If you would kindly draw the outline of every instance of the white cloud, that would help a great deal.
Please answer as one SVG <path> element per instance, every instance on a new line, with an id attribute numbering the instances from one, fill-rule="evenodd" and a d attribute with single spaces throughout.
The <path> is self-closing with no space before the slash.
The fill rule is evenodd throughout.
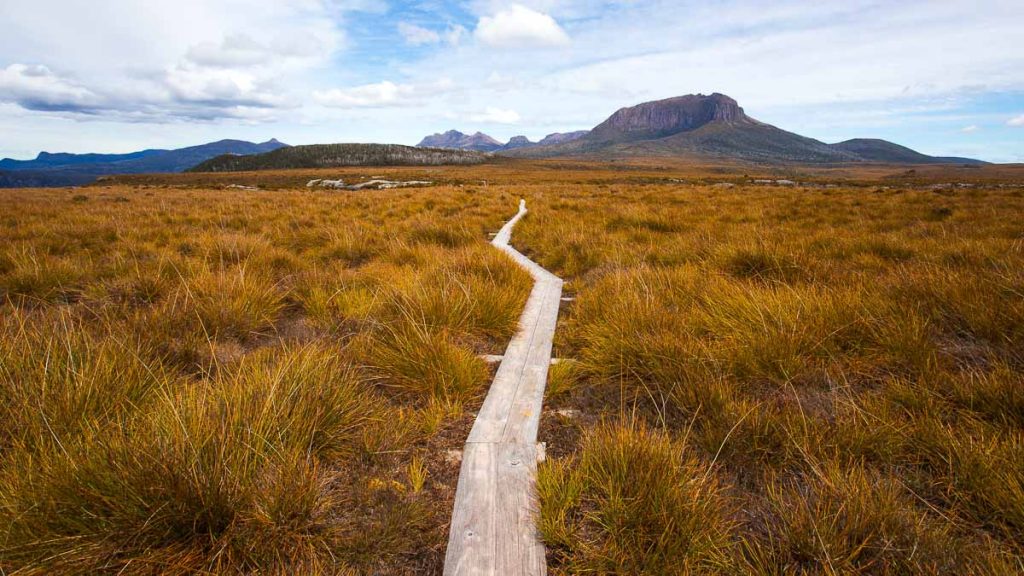
<path id="1" fill-rule="evenodd" d="M 974 133 L 980 130 L 979 126 L 973 124 L 963 127 L 960 131 L 963 133 Z"/>
<path id="2" fill-rule="evenodd" d="M 0 18 L 5 24 L 0 40 L 0 70 L 4 78 L 0 98 L 27 109 L 90 119 L 108 118 L 116 121 L 163 123 L 176 120 L 242 119 L 247 122 L 273 118 L 268 109 L 294 106 L 296 93 L 309 94 L 308 78 L 346 44 L 340 22 L 350 6 L 341 0 L 306 0 L 284 3 L 273 0 L 180 0 L 174 3 L 126 3 L 122 0 L 95 0 L 86 4 L 67 0 L 36 0 L 31 3 L 0 4 Z M 55 74 L 53 62 L 74 74 Z M 110 24 L 82 28 L 82 21 Z M 2 69 L 10 61 L 26 63 Z"/>
<path id="3" fill-rule="evenodd" d="M 569 36 L 551 16 L 514 3 L 510 8 L 499 11 L 492 16 L 481 16 L 473 35 L 484 45 L 503 48 L 527 48 L 567 46 L 570 42 Z"/>
<path id="4" fill-rule="evenodd" d="M 521 120 L 520 115 L 515 110 L 509 109 L 503 109 L 492 107 L 487 107 L 483 113 L 475 114 L 469 116 L 469 120 L 474 122 L 498 124 L 516 124 Z"/>
<path id="5" fill-rule="evenodd" d="M 334 89 L 322 91 L 314 91 L 314 99 L 322 105 L 339 108 L 378 107 L 400 105 L 408 101 L 413 97 L 415 91 L 412 85 L 400 85 L 387 81 L 342 89 Z"/>
<path id="6" fill-rule="evenodd" d="M 341 88 L 313 91 L 313 97 L 321 105 L 334 108 L 353 108 L 396 107 L 410 106 L 421 104 L 424 98 L 453 90 L 454 84 L 448 79 L 442 79 L 435 82 L 424 84 L 397 84 L 390 81 L 386 81 L 347 88 Z"/>
<path id="7" fill-rule="evenodd" d="M 468 32 L 465 27 L 455 24 L 457 25 L 450 25 L 444 34 L 445 41 L 451 45 L 458 45 L 462 39 Z"/>
<path id="8" fill-rule="evenodd" d="M 460 25 L 455 24 L 451 24 L 442 32 L 435 31 L 418 25 L 405 22 L 398 23 L 398 31 L 408 45 L 415 46 L 438 44 L 442 41 L 450 45 L 458 45 L 467 32 L 466 28 Z"/>
<path id="9" fill-rule="evenodd" d="M 219 42 L 202 42 L 189 46 L 183 59 L 198 66 L 229 68 L 299 64 L 311 60 L 315 61 L 332 52 L 338 47 L 339 39 L 326 30 L 311 29 L 304 31 L 302 37 L 275 36 L 268 40 L 258 41 L 246 33 L 230 33 L 221 38 Z"/>
<path id="10" fill-rule="evenodd" d="M 519 79 L 515 77 L 504 75 L 497 71 L 492 71 L 487 77 L 483 85 L 489 88 L 500 91 L 506 91 L 520 89 L 524 87 L 524 83 Z"/>
<path id="11" fill-rule="evenodd" d="M 417 46 L 427 44 L 434 44 L 441 41 L 441 35 L 434 31 L 417 25 L 404 22 L 399 22 L 398 27 L 399 33 L 404 39 L 407 44 Z"/>
<path id="12" fill-rule="evenodd" d="M 940 153 L 947 142 L 976 141 L 983 158 L 1011 160 L 1020 144 L 991 130 L 1024 111 L 993 111 L 991 94 L 1024 94 L 1024 52 L 1020 51 L 1024 2 L 1005 0 L 990 1 L 982 11 L 970 0 L 883 2 L 868 0 L 832 2 L 733 0 L 705 3 L 664 0 L 465 0 L 454 4 L 385 2 L 381 0 L 183 0 L 172 2 L 109 0 L 0 1 L 0 94 L 0 145 L 12 150 L 64 147 L 116 146 L 128 149 L 243 135 L 234 129 L 246 122 L 269 121 L 260 135 L 304 144 L 343 136 L 414 143 L 426 133 L 451 128 L 470 129 L 470 116 L 488 119 L 487 106 L 517 112 L 518 124 L 488 124 L 488 131 L 502 138 L 521 132 L 532 136 L 593 126 L 621 106 L 678 94 L 719 91 L 734 97 L 754 117 L 814 138 L 877 136 Z M 401 21 L 418 24 L 439 37 L 419 50 L 385 46 L 390 41 L 404 42 L 395 27 Z M 936 37 L 959 48 L 940 59 L 920 59 L 934 49 Z M 346 35 L 351 9 L 366 10 L 358 19 L 364 33 Z M 430 87 L 443 76 L 458 86 L 457 98 Z M 483 49 L 491 46 L 533 48 L 553 44 L 572 47 L 545 51 Z M 10 65 L 49 67 L 43 81 Z M 917 104 L 949 105 L 941 112 L 911 110 Z M 982 130 L 968 138 L 958 131 L 975 122 Z M 435 20 L 423 20 L 427 6 L 435 8 Z M 155 122 L 173 124 L 146 129 Z"/>
<path id="13" fill-rule="evenodd" d="M 1024 126 L 1024 114 L 1014 117 L 1007 121 L 1007 125 L 1012 126 Z"/>
<path id="14" fill-rule="evenodd" d="M 215 106 L 227 106 L 275 107 L 283 104 L 283 100 L 267 81 L 266 79 L 248 71 L 236 69 L 217 69 L 195 66 L 186 63 L 171 68 L 167 71 L 164 82 L 174 100 L 182 102 L 204 103 Z"/>
<path id="15" fill-rule="evenodd" d="M 191 46 L 186 53 L 185 58 L 191 62 L 201 66 L 224 67 L 251 66 L 268 62 L 274 55 L 267 47 L 257 42 L 245 34 L 234 34 L 223 38 L 220 43 L 204 42 Z"/>
<path id="16" fill-rule="evenodd" d="M 92 112 L 101 104 L 101 99 L 97 94 L 67 78 L 57 75 L 46 66 L 36 65 L 12 64 L 0 70 L 0 101 L 13 102 L 26 109 L 39 111 Z"/>

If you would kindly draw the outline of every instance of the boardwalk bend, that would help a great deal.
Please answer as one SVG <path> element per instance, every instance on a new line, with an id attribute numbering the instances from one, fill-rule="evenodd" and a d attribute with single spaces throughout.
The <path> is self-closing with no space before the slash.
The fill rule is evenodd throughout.
<path id="1" fill-rule="evenodd" d="M 538 450 L 536 441 L 563 281 L 508 245 L 513 227 L 526 212 L 525 201 L 521 200 L 518 213 L 502 227 L 491 243 L 508 254 L 533 276 L 534 285 L 519 323 L 518 332 L 509 344 L 465 445 L 456 494 L 444 570 L 444 575 L 542 575 L 546 573 L 544 549 L 537 535 L 535 518 L 537 507 L 534 483 Z"/>

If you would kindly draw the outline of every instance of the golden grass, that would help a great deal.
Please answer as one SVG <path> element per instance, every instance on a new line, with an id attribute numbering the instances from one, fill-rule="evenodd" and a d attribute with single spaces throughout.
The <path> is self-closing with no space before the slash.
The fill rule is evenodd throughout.
<path id="1" fill-rule="evenodd" d="M 912 190 L 601 184 L 551 187 L 527 197 L 531 210 L 512 242 L 541 264 L 566 277 L 577 299 L 565 311 L 556 336 L 556 355 L 577 359 L 571 379 L 555 372 L 553 406 L 582 411 L 580 444 L 559 449 L 576 455 L 550 461 L 540 469 L 541 523 L 557 572 L 862 574 L 1011 573 L 1024 570 L 1024 432 L 1021 415 L 1024 366 L 1024 197 L 1016 189 Z M 652 514 L 672 513 L 672 498 L 683 498 L 691 507 L 669 523 Z M 688 522 L 707 527 L 709 540 L 696 547 Z M 591 455 L 612 453 L 619 480 L 606 476 L 610 464 Z M 651 475 L 650 466 L 661 457 L 660 470 L 678 470 L 666 477 Z M 626 511 L 637 516 L 637 527 L 623 529 Z M 614 496 L 622 483 L 639 492 Z M 695 497 L 691 492 L 705 486 L 719 487 Z M 640 489 L 624 479 L 645 479 Z M 654 445 L 666 455 L 648 454 Z M 708 509 L 726 516 L 710 519 Z"/>
<path id="2" fill-rule="evenodd" d="M 0 569 L 6 574 L 59 573 L 436 573 L 442 560 L 457 464 L 444 464 L 443 450 L 460 447 L 471 418 L 465 411 L 480 401 L 490 374 L 476 354 L 501 352 L 515 325 L 531 284 L 528 276 L 486 243 L 487 235 L 514 212 L 517 199 L 507 194 L 478 195 L 455 189 L 361 193 L 195 191 L 119 187 L 81 191 L 6 191 L 0 197 L 0 481 Z"/>
<path id="3" fill-rule="evenodd" d="M 517 228 L 512 243 L 569 282 L 554 355 L 575 360 L 551 367 L 547 403 L 571 410 L 542 426 L 552 457 L 539 469 L 540 523 L 553 573 L 1004 574 L 1024 571 L 1024 198 L 1015 187 L 928 189 L 919 183 L 967 179 L 965 170 L 822 170 L 810 174 L 728 167 L 640 164 L 603 169 L 581 162 L 509 162 L 487 166 L 127 177 L 123 184 L 75 190 L 16 190 L 0 193 L 0 565 L 7 574 L 78 573 L 438 573 L 443 556 L 457 464 L 445 462 L 445 450 L 461 446 L 490 374 L 478 354 L 503 352 L 529 291 L 530 278 L 485 242 L 525 195 L 530 212 Z M 308 177 L 435 180 L 434 188 L 350 193 L 305 190 Z M 840 175 L 850 185 L 792 188 L 742 185 L 748 173 L 816 181 Z M 973 172 L 979 182 L 1017 177 L 1010 167 Z M 220 185 L 258 184 L 274 191 L 237 191 Z"/>

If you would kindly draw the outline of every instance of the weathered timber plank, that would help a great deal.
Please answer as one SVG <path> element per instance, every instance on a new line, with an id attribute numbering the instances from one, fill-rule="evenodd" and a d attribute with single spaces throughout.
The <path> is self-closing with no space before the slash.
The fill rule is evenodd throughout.
<path id="1" fill-rule="evenodd" d="M 556 325 L 563 284 L 561 280 L 509 246 L 512 228 L 526 212 L 525 202 L 521 202 L 519 212 L 501 228 L 492 242 L 532 275 L 535 282 L 519 322 L 519 328 L 507 347 L 490 388 L 465 445 L 456 494 L 444 571 L 445 575 L 513 575 L 534 576 L 547 574 L 543 548 L 536 530 L 537 500 L 535 490 L 536 462 L 539 454 L 536 439 L 548 369 L 551 362 L 552 339 Z"/>
<path id="2" fill-rule="evenodd" d="M 504 443 L 493 445 L 498 447 L 496 460 L 497 472 L 496 492 L 497 522 L 496 574 L 515 576 L 538 576 L 546 573 L 544 550 L 537 534 L 536 523 L 537 504 L 535 490 L 535 482 L 537 454 L 535 445 Z"/>
<path id="3" fill-rule="evenodd" d="M 464 450 L 457 488 L 457 495 L 453 513 L 445 564 L 445 574 L 462 575 L 495 574 L 496 506 L 495 500 L 497 477 L 495 445 L 487 443 L 467 443 Z"/>

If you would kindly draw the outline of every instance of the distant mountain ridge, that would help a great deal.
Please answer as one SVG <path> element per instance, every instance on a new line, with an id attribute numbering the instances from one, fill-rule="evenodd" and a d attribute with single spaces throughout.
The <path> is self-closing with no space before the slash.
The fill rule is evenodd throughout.
<path id="1" fill-rule="evenodd" d="M 470 135 L 465 134 L 456 130 L 450 130 L 444 133 L 440 133 L 425 137 L 417 146 L 424 148 L 443 148 L 469 150 L 485 152 L 491 152 L 502 148 L 503 146 L 500 142 L 489 136 L 480 132 Z"/>
<path id="2" fill-rule="evenodd" d="M 81 154 L 40 152 L 34 160 L 17 160 L 6 158 L 0 160 L 0 170 L 44 170 L 57 167 L 92 164 L 97 164 L 117 162 L 147 157 L 167 152 L 167 150 L 150 149 L 141 151 L 123 154 L 105 154 L 89 153 Z"/>
<path id="3" fill-rule="evenodd" d="M 255 143 L 238 140 L 225 140 L 173 150 L 152 149 L 124 154 L 81 154 L 41 152 L 36 159 L 23 161 L 10 159 L 0 160 L 0 187 L 62 186 L 87 184 L 104 175 L 173 172 L 181 172 L 211 158 L 224 154 L 241 155 L 258 154 L 289 146 L 274 139 L 261 143 Z"/>
<path id="4" fill-rule="evenodd" d="M 906 147 L 888 141 L 877 139 L 856 138 L 830 145 L 834 148 L 853 153 L 868 161 L 899 163 L 917 163 L 921 164 L 936 163 L 985 163 L 974 159 L 959 157 L 934 157 L 923 154 Z"/>
<path id="5" fill-rule="evenodd" d="M 422 139 L 416 147 L 423 147 L 444 148 L 495 152 L 555 144 L 572 141 L 585 135 L 588 131 L 580 131 L 565 133 L 550 133 L 538 142 L 531 142 L 528 137 L 521 135 L 514 136 L 508 142 L 504 144 L 490 136 L 481 132 L 468 135 L 456 130 L 448 130 L 447 132 L 433 134 Z"/>
<path id="6" fill-rule="evenodd" d="M 504 150 L 500 153 L 511 156 L 540 158 L 564 156 L 582 156 L 602 160 L 635 157 L 690 157 L 696 159 L 722 159 L 756 163 L 831 164 L 872 162 L 902 164 L 949 163 L 983 164 L 984 162 L 966 158 L 932 157 L 884 140 L 858 139 L 829 144 L 780 129 L 749 117 L 734 99 L 718 92 L 710 95 L 693 94 L 644 103 L 620 109 L 589 132 L 568 142 Z"/>
<path id="7" fill-rule="evenodd" d="M 549 134 L 535 144 L 541 146 L 557 144 L 568 142 L 581 138 L 590 132 L 588 130 L 582 130 L 564 133 L 555 133 Z"/>
<path id="8" fill-rule="evenodd" d="M 149 149 L 125 154 L 79 154 L 42 152 L 33 160 L 0 159 L 0 188 L 80 185 L 87 184 L 104 175 L 170 172 L 180 172 L 193 168 L 207 170 L 251 170 L 363 165 L 425 165 L 482 163 L 496 155 L 523 158 L 573 157 L 601 161 L 637 158 L 664 158 L 768 164 L 849 164 L 853 163 L 982 165 L 987 162 L 968 158 L 930 156 L 885 140 L 861 138 L 830 144 L 777 128 L 748 116 L 735 100 L 721 93 L 678 96 L 621 108 L 591 130 L 549 134 L 537 143 L 520 134 L 503 143 L 481 132 L 467 134 L 454 130 L 425 137 L 416 147 L 376 144 L 334 144 L 296 147 L 294 152 L 281 152 L 292 148 L 274 139 L 261 143 L 226 140 L 174 150 Z"/>
<path id="9" fill-rule="evenodd" d="M 189 169 L 188 172 L 227 172 L 301 168 L 306 169 L 352 166 L 422 166 L 478 164 L 487 161 L 492 155 L 482 152 L 449 148 L 435 148 L 415 147 L 393 144 L 321 144 L 288 147 L 261 154 L 243 156 L 228 154 L 209 159 Z"/>

